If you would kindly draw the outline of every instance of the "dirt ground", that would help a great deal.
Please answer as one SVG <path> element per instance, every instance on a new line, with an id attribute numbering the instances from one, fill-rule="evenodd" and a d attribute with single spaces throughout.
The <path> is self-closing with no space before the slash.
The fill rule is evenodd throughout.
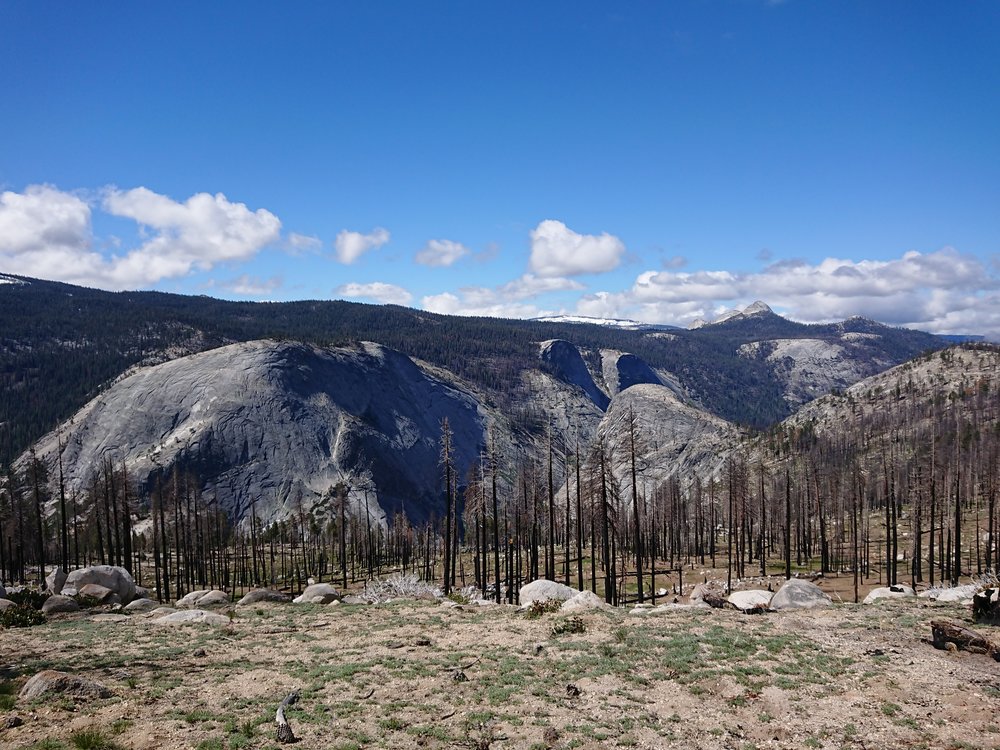
<path id="1" fill-rule="evenodd" d="M 686 748 L 705 750 L 720 748 L 1000 748 L 1000 664 L 985 656 L 935 650 L 929 643 L 931 619 L 949 618 L 969 623 L 968 608 L 908 598 L 871 605 L 839 604 L 829 609 L 746 615 L 731 610 L 664 608 L 641 614 L 598 610 L 581 615 L 583 632 L 553 633 L 568 617 L 552 611 L 533 617 L 512 607 L 461 605 L 439 601 L 401 600 L 379 605 L 256 605 L 233 608 L 230 625 L 164 626 L 145 614 L 119 619 L 89 612 L 63 616 L 40 626 L 0 631 L 0 699 L 6 697 L 0 728 L 14 715 L 24 723 L 0 731 L 2 748 L 194 748 L 205 750 L 277 747 L 274 710 L 291 690 L 301 691 L 288 716 L 301 748 Z M 111 699 L 76 702 L 63 696 L 26 703 L 15 697 L 23 682 L 42 669 L 55 669 L 90 677 L 115 691 Z"/>

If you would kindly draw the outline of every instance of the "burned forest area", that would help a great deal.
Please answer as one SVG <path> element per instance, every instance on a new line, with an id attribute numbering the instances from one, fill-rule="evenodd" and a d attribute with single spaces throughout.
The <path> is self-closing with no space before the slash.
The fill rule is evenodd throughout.
<path id="1" fill-rule="evenodd" d="M 119 352 L 120 371 L 86 370 L 75 393 L 63 393 L 5 437 L 9 462 L 0 486 L 0 744 L 7 748 L 1000 748 L 1000 606 L 996 570 L 1000 534 L 1000 348 L 985 344 L 906 343 L 895 328 L 802 327 L 766 312 L 703 331 L 607 332 L 588 325 L 412 320 L 411 311 L 391 312 L 422 334 L 408 342 L 397 333 L 381 338 L 373 310 L 340 308 L 328 339 L 270 337 L 275 331 L 302 331 L 295 307 L 259 320 L 234 307 L 212 331 L 201 299 L 186 314 L 187 328 L 165 328 Z M 54 339 L 3 339 L 6 384 L 44 381 L 44 369 L 12 375 L 28 359 L 54 361 Z M 848 346 L 863 342 L 867 364 L 844 364 L 843 376 L 802 357 L 862 357 Z M 345 309 L 358 333 L 343 337 Z M 459 354 L 466 335 L 475 343 L 464 361 Z"/>

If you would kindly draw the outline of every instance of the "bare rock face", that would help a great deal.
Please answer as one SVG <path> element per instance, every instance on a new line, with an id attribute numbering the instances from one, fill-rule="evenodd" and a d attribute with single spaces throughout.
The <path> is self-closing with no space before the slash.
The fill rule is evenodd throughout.
<path id="1" fill-rule="evenodd" d="M 636 450 L 642 464 L 664 468 L 664 472 L 638 477 L 648 496 L 652 494 L 655 484 L 675 475 L 686 482 L 697 476 L 704 478 L 721 475 L 726 460 L 740 433 L 735 426 L 696 407 L 682 402 L 672 390 L 665 386 L 649 384 L 637 384 L 616 395 L 597 431 L 608 445 L 615 446 L 613 469 L 617 476 L 622 477 L 629 473 L 630 438 L 628 424 L 630 412 L 636 419 Z"/>
<path id="2" fill-rule="evenodd" d="M 123 378 L 81 410 L 63 429 L 63 462 L 70 488 L 81 491 L 103 456 L 114 454 L 147 491 L 168 477 L 175 465 L 200 477 L 203 497 L 218 498 L 219 505 L 237 520 L 249 516 L 251 500 L 263 524 L 315 509 L 313 516 L 320 522 L 334 514 L 331 489 L 342 481 L 347 488 L 351 514 L 375 523 L 404 506 L 412 522 L 444 513 L 438 458 L 442 419 L 447 418 L 453 433 L 455 468 L 462 477 L 485 443 L 485 412 L 476 399 L 438 371 L 436 375 L 399 353 L 371 343 L 330 349 L 289 342 L 260 341 L 230 345 L 157 365 Z M 58 440 L 53 433 L 35 448 L 45 462 L 54 466 Z"/>
<path id="3" fill-rule="evenodd" d="M 569 342 L 559 339 L 542 342 L 540 349 L 540 359 L 545 369 L 562 382 L 578 388 L 603 412 L 609 404 L 610 399 L 596 384 L 577 347 Z"/>
<path id="4" fill-rule="evenodd" d="M 116 595 L 120 603 L 127 603 L 135 598 L 136 588 L 135 582 L 130 573 L 122 567 L 105 565 L 98 565 L 70 571 L 62 591 L 68 595 L 75 595 L 83 592 L 84 585 L 93 584 L 107 588 Z"/>
<path id="5" fill-rule="evenodd" d="M 29 701 L 41 698 L 51 693 L 56 693 L 83 700 L 108 698 L 113 695 L 112 691 L 99 683 L 79 676 L 53 670 L 45 670 L 35 675 L 26 682 L 19 694 L 19 700 Z"/>
<path id="6" fill-rule="evenodd" d="M 786 401 L 795 406 L 805 403 L 834 390 L 846 387 L 880 371 L 892 363 L 883 361 L 874 362 L 857 356 L 854 351 L 857 341 L 851 338 L 843 339 L 840 343 L 819 339 L 805 338 L 757 341 L 745 344 L 739 348 L 740 355 L 748 358 L 765 360 L 770 363 L 777 378 L 782 384 Z"/>
<path id="7" fill-rule="evenodd" d="M 609 392 L 614 396 L 635 385 L 646 384 L 663 385 L 660 378 L 647 363 L 635 355 L 612 350 L 602 350 L 602 367 L 604 380 Z"/>

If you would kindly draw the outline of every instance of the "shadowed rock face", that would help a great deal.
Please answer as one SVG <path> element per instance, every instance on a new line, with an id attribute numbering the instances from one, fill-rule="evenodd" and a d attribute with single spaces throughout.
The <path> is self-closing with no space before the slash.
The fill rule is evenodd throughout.
<path id="1" fill-rule="evenodd" d="M 598 408 L 602 411 L 606 410 L 610 401 L 609 397 L 596 385 L 578 349 L 572 344 L 563 340 L 550 340 L 542 343 L 539 356 L 546 369 L 563 382 L 570 385 L 579 387 Z"/>
<path id="2" fill-rule="evenodd" d="M 231 345 L 158 365 L 122 379 L 78 413 L 63 429 L 63 463 L 71 489 L 84 490 L 90 481 L 89 474 L 105 455 L 122 465 L 147 489 L 176 465 L 195 474 L 206 499 L 217 495 L 221 507 L 237 520 L 249 514 L 251 499 L 264 523 L 298 512 L 299 500 L 306 511 L 314 507 L 319 520 L 334 513 L 332 503 L 322 501 L 323 494 L 339 480 L 349 484 L 352 511 L 364 518 L 366 493 L 373 522 L 404 506 L 412 521 L 444 512 L 438 459 L 441 420 L 447 416 L 454 434 L 455 465 L 460 476 L 477 458 L 484 441 L 484 419 L 476 399 L 454 386 L 432 377 L 403 355 L 375 344 L 326 349 L 302 344 L 261 341 Z M 54 467 L 56 459 L 56 437 L 51 435 L 39 445 L 39 455 Z"/>
<path id="3" fill-rule="evenodd" d="M 642 384 L 649 384 L 662 385 L 662 381 L 647 363 L 632 354 L 605 349 L 602 353 L 602 367 L 605 383 L 610 393 L 614 396 L 635 385 Z"/>

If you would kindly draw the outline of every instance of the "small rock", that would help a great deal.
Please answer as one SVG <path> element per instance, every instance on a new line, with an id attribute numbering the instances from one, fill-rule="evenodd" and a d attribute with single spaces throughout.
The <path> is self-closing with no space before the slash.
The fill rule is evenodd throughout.
<path id="1" fill-rule="evenodd" d="M 115 590 L 103 585 L 95 583 L 86 583 L 78 587 L 78 596 L 101 605 L 109 605 L 123 602 Z"/>
<path id="2" fill-rule="evenodd" d="M 0 598 L 0 612 L 2 612 L 8 608 L 17 605 L 12 601 L 5 598 Z"/>
<path id="3" fill-rule="evenodd" d="M 229 594 L 224 591 L 218 590 L 211 590 L 198 599 L 197 606 L 200 608 L 215 606 L 223 606 L 228 605 L 232 602 Z"/>
<path id="4" fill-rule="evenodd" d="M 200 609 L 178 611 L 159 618 L 153 621 L 159 624 L 177 625 L 180 624 L 203 624 L 215 626 L 224 626 L 230 624 L 230 619 L 226 616 Z"/>
<path id="5" fill-rule="evenodd" d="M 130 602 L 123 608 L 125 612 L 134 613 L 148 612 L 154 610 L 159 606 L 157 602 L 147 598 L 139 598 Z"/>
<path id="6" fill-rule="evenodd" d="M 196 590 L 188 593 L 175 602 L 175 606 L 180 609 L 187 608 L 194 608 L 198 603 L 201 598 L 208 594 L 212 590 Z"/>
<path id="7" fill-rule="evenodd" d="M 580 696 L 581 692 L 580 688 L 576 685 L 571 683 L 566 685 L 566 691 L 567 697 L 574 698 Z"/>
<path id="8" fill-rule="evenodd" d="M 175 608 L 167 606 L 158 606 L 149 612 L 150 618 L 157 618 L 161 617 L 177 612 Z"/>
<path id="9" fill-rule="evenodd" d="M 419 637 L 414 640 L 414 645 L 424 647 L 431 646 L 431 640 L 426 637 Z"/>
<path id="10" fill-rule="evenodd" d="M 0 722 L 0 726 L 4 729 L 11 729 L 23 725 L 23 721 L 18 715 L 8 715 Z"/>
<path id="11" fill-rule="evenodd" d="M 199 647 L 193 651 L 192 655 L 195 657 L 206 657 L 206 649 Z"/>
<path id="12" fill-rule="evenodd" d="M 19 700 L 33 700 L 41 697 L 49 693 L 67 694 L 75 698 L 82 699 L 108 698 L 113 695 L 112 691 L 99 683 L 79 676 L 53 670 L 45 670 L 35 675 L 26 682 L 19 694 Z"/>
<path id="13" fill-rule="evenodd" d="M 123 614 L 109 613 L 101 613 L 91 617 L 89 621 L 96 622 L 109 622 L 116 623 L 130 620 L 128 616 Z"/>
<path id="14" fill-rule="evenodd" d="M 457 670 L 453 673 L 452 678 L 454 682 L 464 682 L 468 681 L 468 677 L 462 670 Z"/>
<path id="15" fill-rule="evenodd" d="M 282 592 L 270 589 L 255 589 L 250 591 L 237 602 L 237 606 L 244 606 L 263 602 L 290 603 L 293 598 Z"/>

